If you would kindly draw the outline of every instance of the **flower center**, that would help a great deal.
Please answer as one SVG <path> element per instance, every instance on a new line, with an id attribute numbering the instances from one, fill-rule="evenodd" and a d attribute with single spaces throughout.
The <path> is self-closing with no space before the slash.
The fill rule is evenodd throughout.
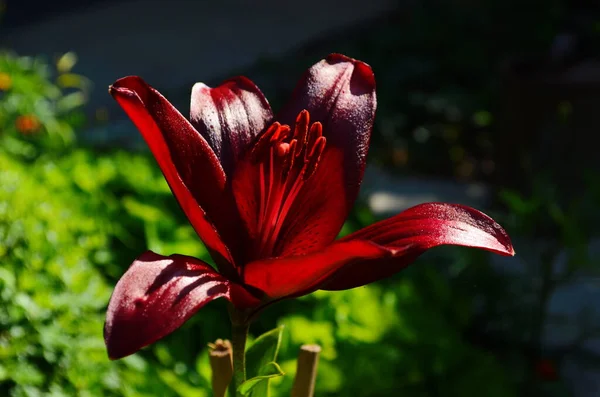
<path id="1" fill-rule="evenodd" d="M 261 258 L 273 256 L 276 243 L 285 221 L 295 200 L 298 196 L 307 180 L 315 173 L 326 144 L 326 139 L 322 134 L 322 124 L 318 122 L 310 124 L 309 111 L 303 110 L 297 116 L 293 134 L 289 126 L 275 122 L 264 132 L 254 147 L 251 154 L 253 162 L 259 164 L 260 201 L 258 205 L 257 228 L 258 236 L 256 256 Z"/>

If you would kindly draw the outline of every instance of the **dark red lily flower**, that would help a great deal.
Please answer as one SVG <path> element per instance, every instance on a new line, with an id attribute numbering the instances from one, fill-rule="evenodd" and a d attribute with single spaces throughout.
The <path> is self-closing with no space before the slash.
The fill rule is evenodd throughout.
<path id="1" fill-rule="evenodd" d="M 192 89 L 190 123 L 159 93 L 138 77 L 124 77 L 110 87 L 110 92 L 131 118 L 147 142 L 177 200 L 217 265 L 218 271 L 199 259 L 178 255 L 164 256 L 148 251 L 136 259 L 117 285 L 110 301 L 105 328 L 105 339 L 110 357 L 114 359 L 128 355 L 172 332 L 209 301 L 222 297 L 228 299 L 236 310 L 249 316 L 276 300 L 304 295 L 319 289 L 340 290 L 357 287 L 390 276 L 410 264 L 427 249 L 445 244 L 480 248 L 504 255 L 515 255 L 508 234 L 493 220 L 477 210 L 460 205 L 433 203 L 419 205 L 336 241 L 337 236 L 356 198 L 362 178 L 376 109 L 375 80 L 371 68 L 365 63 L 335 53 L 310 68 L 300 80 L 289 104 L 275 117 L 265 97 L 251 81 L 243 77 L 233 78 L 214 89 L 198 82 Z"/>

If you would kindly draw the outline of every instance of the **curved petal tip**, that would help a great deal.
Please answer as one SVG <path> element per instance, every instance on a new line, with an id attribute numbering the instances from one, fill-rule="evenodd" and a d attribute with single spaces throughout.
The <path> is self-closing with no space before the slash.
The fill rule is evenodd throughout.
<path id="1" fill-rule="evenodd" d="M 352 263 L 341 268 L 320 288 L 330 290 L 350 289 L 391 276 L 409 265 L 426 250 L 441 245 L 454 245 L 481 249 L 505 256 L 514 256 L 515 252 L 510 238 L 505 230 L 490 217 L 475 209 L 461 205 L 441 203 L 426 203 L 410 208 L 395 216 L 362 229 L 343 238 L 343 242 L 360 241 L 368 241 L 386 249 L 391 256 L 383 256 L 374 260 L 364 260 L 360 263 Z"/>
<path id="2" fill-rule="evenodd" d="M 371 67 L 367 63 L 354 59 L 342 54 L 336 53 L 332 53 L 326 57 L 326 63 L 333 64 L 344 62 L 352 63 L 354 67 L 353 74 L 350 81 L 350 87 L 355 89 L 361 86 L 365 93 L 371 92 L 375 87 L 375 77 Z"/>
<path id="3" fill-rule="evenodd" d="M 148 85 L 141 77 L 133 75 L 130 76 L 122 77 L 109 86 L 108 91 L 110 95 L 114 96 L 118 94 L 133 95 L 137 95 L 139 98 L 139 93 L 143 93 Z"/>

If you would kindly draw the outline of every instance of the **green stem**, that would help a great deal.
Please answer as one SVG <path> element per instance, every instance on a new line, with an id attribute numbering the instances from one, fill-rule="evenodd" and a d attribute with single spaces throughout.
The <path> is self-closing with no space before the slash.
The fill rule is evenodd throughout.
<path id="1" fill-rule="evenodd" d="M 245 357 L 245 348 L 250 324 L 245 322 L 240 324 L 232 323 L 232 335 L 233 363 L 233 388 L 232 394 L 238 397 L 243 396 L 236 391 L 242 383 L 246 380 Z"/>

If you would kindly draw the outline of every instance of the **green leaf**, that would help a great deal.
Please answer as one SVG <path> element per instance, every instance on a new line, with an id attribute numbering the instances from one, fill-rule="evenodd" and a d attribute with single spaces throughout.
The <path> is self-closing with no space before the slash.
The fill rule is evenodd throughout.
<path id="1" fill-rule="evenodd" d="M 246 369 L 248 378 L 254 378 L 260 375 L 264 367 L 276 361 L 281 341 L 284 326 L 280 326 L 259 336 L 246 351 Z"/>
<path id="2" fill-rule="evenodd" d="M 238 387 L 238 392 L 245 396 L 253 395 L 252 397 L 268 397 L 268 383 L 270 379 L 284 375 L 284 373 L 278 364 L 274 362 L 271 362 L 261 367 L 259 375 L 247 380 Z"/>
<path id="3" fill-rule="evenodd" d="M 240 391 L 245 395 L 250 395 L 253 397 L 267 397 L 269 394 L 269 379 L 275 377 L 283 375 L 283 372 L 276 361 L 282 339 L 283 325 L 259 336 L 246 351 L 246 364 L 248 380 L 240 386 Z"/>

